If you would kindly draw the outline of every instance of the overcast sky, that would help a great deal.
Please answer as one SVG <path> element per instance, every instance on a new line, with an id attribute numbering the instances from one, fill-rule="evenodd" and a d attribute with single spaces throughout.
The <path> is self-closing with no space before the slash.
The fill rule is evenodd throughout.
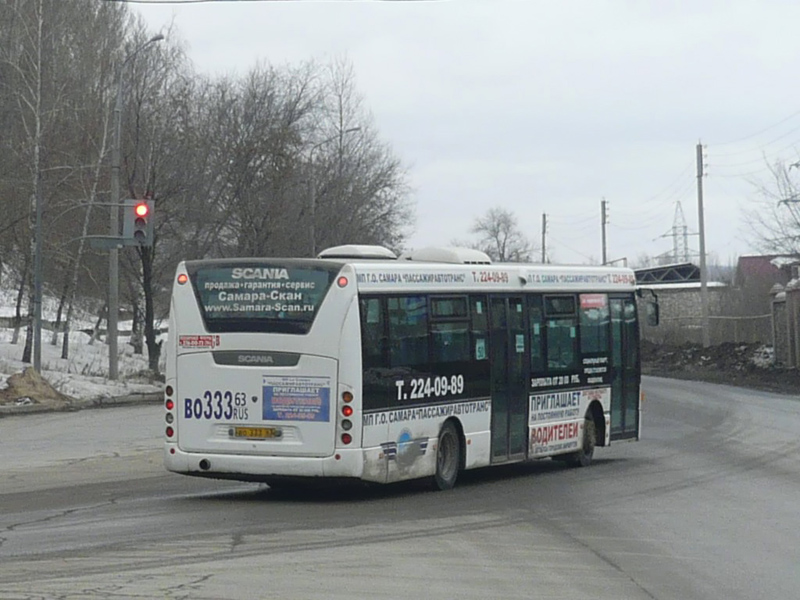
<path id="1" fill-rule="evenodd" d="M 608 260 L 670 252 L 677 201 L 681 203 L 690 234 L 698 231 L 695 144 L 706 144 L 708 176 L 705 180 L 706 250 L 725 265 L 754 250 L 747 240 L 750 231 L 743 213 L 756 195 L 752 180 L 769 180 L 764 158 L 797 160 L 800 142 L 800 2 L 750 0 L 664 2 L 581 0 L 454 0 L 438 2 L 322 1 L 234 1 L 158 4 L 130 4 L 155 32 L 173 21 L 198 71 L 245 74 L 258 60 L 281 64 L 346 55 L 354 65 L 357 83 L 383 137 L 410 168 L 417 219 L 408 247 L 422 247 L 467 238 L 474 219 L 492 206 L 513 210 L 522 229 L 539 245 L 543 212 L 548 215 L 547 249 L 554 262 L 586 262 L 602 258 L 600 204 L 604 196 L 609 205 Z M 698 250 L 698 236 L 689 236 L 690 249 Z"/>

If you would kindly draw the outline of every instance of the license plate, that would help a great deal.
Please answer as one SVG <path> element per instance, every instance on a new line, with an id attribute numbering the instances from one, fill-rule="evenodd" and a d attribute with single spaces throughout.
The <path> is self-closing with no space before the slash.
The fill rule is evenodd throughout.
<path id="1" fill-rule="evenodd" d="M 254 427 L 234 427 L 230 432 L 232 437 L 237 438 L 261 440 L 266 439 L 273 439 L 280 438 L 282 435 L 280 428 Z"/>

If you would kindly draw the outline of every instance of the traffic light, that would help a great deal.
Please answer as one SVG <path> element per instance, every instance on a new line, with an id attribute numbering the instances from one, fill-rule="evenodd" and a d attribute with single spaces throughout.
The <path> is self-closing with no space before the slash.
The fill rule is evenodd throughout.
<path id="1" fill-rule="evenodd" d="M 154 204 L 153 200 L 126 200 L 124 208 L 123 233 L 123 243 L 126 245 L 143 246 L 152 246 L 153 242 L 154 232 L 153 212 Z"/>

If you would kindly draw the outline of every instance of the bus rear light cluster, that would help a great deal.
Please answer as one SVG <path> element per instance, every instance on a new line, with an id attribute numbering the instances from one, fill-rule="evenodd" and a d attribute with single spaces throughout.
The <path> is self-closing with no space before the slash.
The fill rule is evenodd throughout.
<path id="1" fill-rule="evenodd" d="M 188 275 L 184 273 L 182 273 L 177 276 L 177 282 L 182 285 L 186 283 L 188 280 Z"/>
<path id="2" fill-rule="evenodd" d="M 167 425 L 165 432 L 167 438 L 173 438 L 175 434 L 175 430 L 172 426 L 175 420 L 175 416 L 174 412 L 175 406 L 175 402 L 172 396 L 174 395 L 174 389 L 171 385 L 167 385 L 164 390 L 165 394 L 165 405 L 166 413 L 165 418 Z"/>
<path id="3" fill-rule="evenodd" d="M 351 433 L 347 433 L 353 428 L 353 421 L 349 418 L 354 415 L 354 410 L 352 403 L 354 399 L 353 394 L 349 391 L 344 391 L 341 395 L 341 404 L 340 409 L 341 419 L 339 423 L 340 428 L 343 432 L 340 437 L 340 440 L 343 445 L 348 445 L 352 443 L 353 437 Z"/>

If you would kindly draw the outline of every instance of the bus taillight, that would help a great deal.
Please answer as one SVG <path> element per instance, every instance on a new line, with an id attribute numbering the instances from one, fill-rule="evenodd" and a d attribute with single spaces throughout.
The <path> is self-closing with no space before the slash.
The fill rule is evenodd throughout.
<path id="1" fill-rule="evenodd" d="M 182 285 L 186 283 L 188 280 L 188 275 L 184 273 L 182 273 L 177 276 L 177 282 Z"/>
<path id="2" fill-rule="evenodd" d="M 174 393 L 174 389 L 172 385 L 167 385 L 164 390 L 166 398 L 164 404 L 166 411 L 165 420 L 168 425 L 165 432 L 167 438 L 173 438 L 175 434 L 175 430 L 172 426 L 175 420 L 175 416 L 174 412 L 175 406 L 175 402 L 172 397 Z"/>
<path id="3" fill-rule="evenodd" d="M 340 276 L 337 281 L 337 285 L 341 288 L 343 288 L 347 286 L 348 285 L 348 281 L 347 277 L 343 276 Z"/>
<path id="4" fill-rule="evenodd" d="M 355 410 L 351 403 L 355 400 L 352 391 L 343 391 L 340 396 L 341 402 L 339 406 L 340 412 L 339 430 L 342 432 L 339 439 L 342 445 L 350 445 L 353 441 L 353 437 L 351 433 L 346 433 L 353 429 L 353 422 L 350 418 L 355 414 Z"/>

